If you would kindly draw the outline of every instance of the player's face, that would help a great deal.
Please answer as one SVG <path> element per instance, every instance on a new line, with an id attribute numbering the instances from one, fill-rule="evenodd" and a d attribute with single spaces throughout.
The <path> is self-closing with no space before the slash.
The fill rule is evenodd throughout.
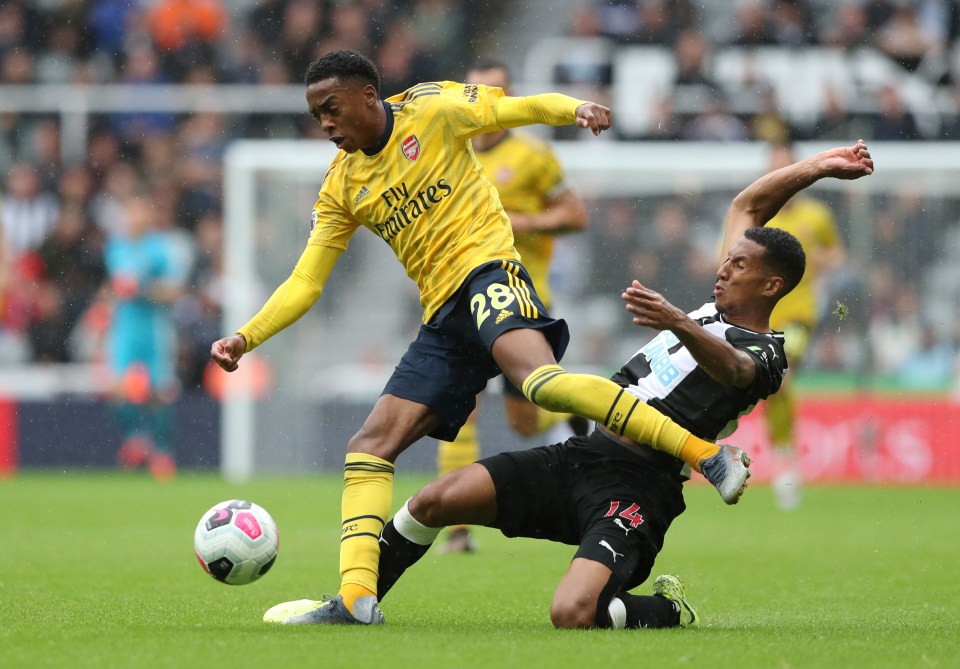
<path id="1" fill-rule="evenodd" d="M 718 270 L 714 293 L 717 310 L 726 316 L 736 316 L 756 313 L 761 306 L 760 301 L 775 295 L 782 283 L 782 279 L 773 276 L 763 260 L 766 248 L 742 236 L 731 248 L 727 257 Z"/>
<path id="2" fill-rule="evenodd" d="M 376 89 L 371 85 L 352 80 L 342 81 L 338 78 L 330 78 L 312 84 L 307 88 L 306 96 L 310 113 L 320 124 L 322 129 L 336 146 L 348 153 L 374 146 L 379 138 L 380 130 L 376 106 L 380 103 Z"/>

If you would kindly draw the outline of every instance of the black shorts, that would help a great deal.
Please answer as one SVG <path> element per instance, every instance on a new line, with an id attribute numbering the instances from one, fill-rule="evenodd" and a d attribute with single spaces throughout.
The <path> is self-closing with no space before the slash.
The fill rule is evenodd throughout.
<path id="1" fill-rule="evenodd" d="M 497 519 L 492 525 L 508 537 L 527 537 L 550 540 L 579 546 L 575 556 L 599 562 L 611 569 L 625 591 L 641 584 L 648 578 L 671 522 L 685 510 L 682 488 L 683 480 L 676 472 L 645 460 L 597 430 L 587 437 L 574 437 L 562 443 L 528 450 L 502 453 L 479 461 L 490 473 L 497 493 Z"/>
<path id="2" fill-rule="evenodd" d="M 452 441 L 475 407 L 477 394 L 484 389 L 488 381 L 501 373 L 490 352 L 492 344 L 500 335 L 513 329 L 528 328 L 541 330 L 552 347 L 556 360 L 560 361 L 569 341 L 569 331 L 564 320 L 550 318 L 525 269 L 518 263 L 510 261 L 494 261 L 480 266 L 469 275 L 455 294 L 439 309 L 430 322 L 421 326 L 417 338 L 410 346 L 395 369 L 383 392 L 428 406 L 441 417 L 442 423 L 430 436 L 446 441 Z"/>

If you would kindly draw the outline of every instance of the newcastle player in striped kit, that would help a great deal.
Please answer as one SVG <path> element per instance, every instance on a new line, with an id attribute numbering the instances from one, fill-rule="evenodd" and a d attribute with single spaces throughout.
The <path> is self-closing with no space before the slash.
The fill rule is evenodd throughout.
<path id="1" fill-rule="evenodd" d="M 683 482 L 690 477 L 689 467 L 679 458 L 616 434 L 601 424 L 590 437 L 574 437 L 560 444 L 493 456 L 462 468 L 426 486 L 402 507 L 382 532 L 378 595 L 381 601 L 405 571 L 425 553 L 443 526 L 461 523 L 499 528 L 504 535 L 546 539 L 579 546 L 557 588 L 549 611 L 553 625 L 562 628 L 612 627 L 617 628 L 694 626 L 698 619 L 677 576 L 663 575 L 654 580 L 652 596 L 629 593 L 648 578 L 671 521 L 684 511 Z M 779 388 L 787 368 L 783 335 L 768 326 L 773 306 L 801 280 L 806 259 L 799 241 L 788 232 L 765 225 L 791 196 L 821 178 L 855 179 L 873 173 L 873 160 L 862 141 L 853 146 L 834 149 L 777 170 L 759 179 L 735 198 L 727 216 L 723 252 L 711 300 L 688 315 L 636 280 L 621 295 L 635 323 L 661 332 L 632 356 L 612 380 L 631 394 L 704 439 L 722 438 L 736 429 L 737 419 Z"/>

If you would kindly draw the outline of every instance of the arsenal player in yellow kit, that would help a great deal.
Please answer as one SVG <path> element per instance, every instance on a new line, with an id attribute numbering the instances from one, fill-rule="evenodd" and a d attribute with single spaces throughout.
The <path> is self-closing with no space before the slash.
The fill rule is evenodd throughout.
<path id="1" fill-rule="evenodd" d="M 365 227 L 389 245 L 419 289 L 423 314 L 421 331 L 402 358 L 364 424 L 347 445 L 341 510 L 343 519 L 340 552 L 341 586 L 337 597 L 323 601 L 299 600 L 268 609 L 263 620 L 287 624 L 380 624 L 384 620 L 376 599 L 380 532 L 390 512 L 395 459 L 410 445 L 425 435 L 452 440 L 475 406 L 475 398 L 490 378 L 502 373 L 531 401 L 549 411 L 573 413 L 598 422 L 614 433 L 675 455 L 708 478 L 727 504 L 737 502 L 747 482 L 749 459 L 740 449 L 701 440 L 607 378 L 567 372 L 557 364 L 569 340 L 565 322 L 550 317 L 518 258 L 509 221 L 495 189 L 476 160 L 469 139 L 479 134 L 530 124 L 576 124 L 597 134 L 610 127 L 611 111 L 604 106 L 555 94 L 511 98 L 495 87 L 449 82 L 422 83 L 383 101 L 379 95 L 379 74 L 370 60 L 352 51 L 335 51 L 314 60 L 305 76 L 308 110 L 340 151 L 328 170 L 313 210 L 313 227 L 305 249 L 290 275 L 246 325 L 211 346 L 211 357 L 226 371 L 235 371 L 242 356 L 300 318 L 320 296 L 334 265 L 358 227 Z"/>

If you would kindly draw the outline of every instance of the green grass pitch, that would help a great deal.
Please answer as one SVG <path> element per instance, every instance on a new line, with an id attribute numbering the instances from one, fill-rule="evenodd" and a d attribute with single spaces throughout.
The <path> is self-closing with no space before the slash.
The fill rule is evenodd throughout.
<path id="1" fill-rule="evenodd" d="M 769 489 L 751 486 L 738 507 L 725 507 L 710 488 L 694 484 L 687 492 L 688 511 L 675 523 L 653 573 L 680 573 L 704 623 L 698 630 L 554 631 L 547 615 L 552 592 L 574 549 L 533 540 L 507 540 L 492 530 L 479 530 L 480 552 L 474 555 L 427 556 L 399 583 L 383 605 L 388 624 L 381 628 L 277 628 L 261 623 L 261 613 L 276 602 L 336 592 L 340 479 L 334 476 L 261 480 L 236 486 L 211 475 L 187 474 L 164 486 L 144 476 L 112 472 L 26 473 L 0 483 L 0 667 L 17 667 L 339 667 L 654 667 L 755 668 L 960 667 L 960 520 L 960 488 L 816 487 L 809 489 L 803 507 L 791 514 L 775 511 Z M 247 498 L 267 507 L 280 526 L 281 546 L 277 564 L 260 582 L 238 588 L 219 584 L 202 572 L 192 553 L 192 533 L 201 514 L 216 501 Z M 395 507 L 427 479 L 400 475 L 395 491 Z"/>

